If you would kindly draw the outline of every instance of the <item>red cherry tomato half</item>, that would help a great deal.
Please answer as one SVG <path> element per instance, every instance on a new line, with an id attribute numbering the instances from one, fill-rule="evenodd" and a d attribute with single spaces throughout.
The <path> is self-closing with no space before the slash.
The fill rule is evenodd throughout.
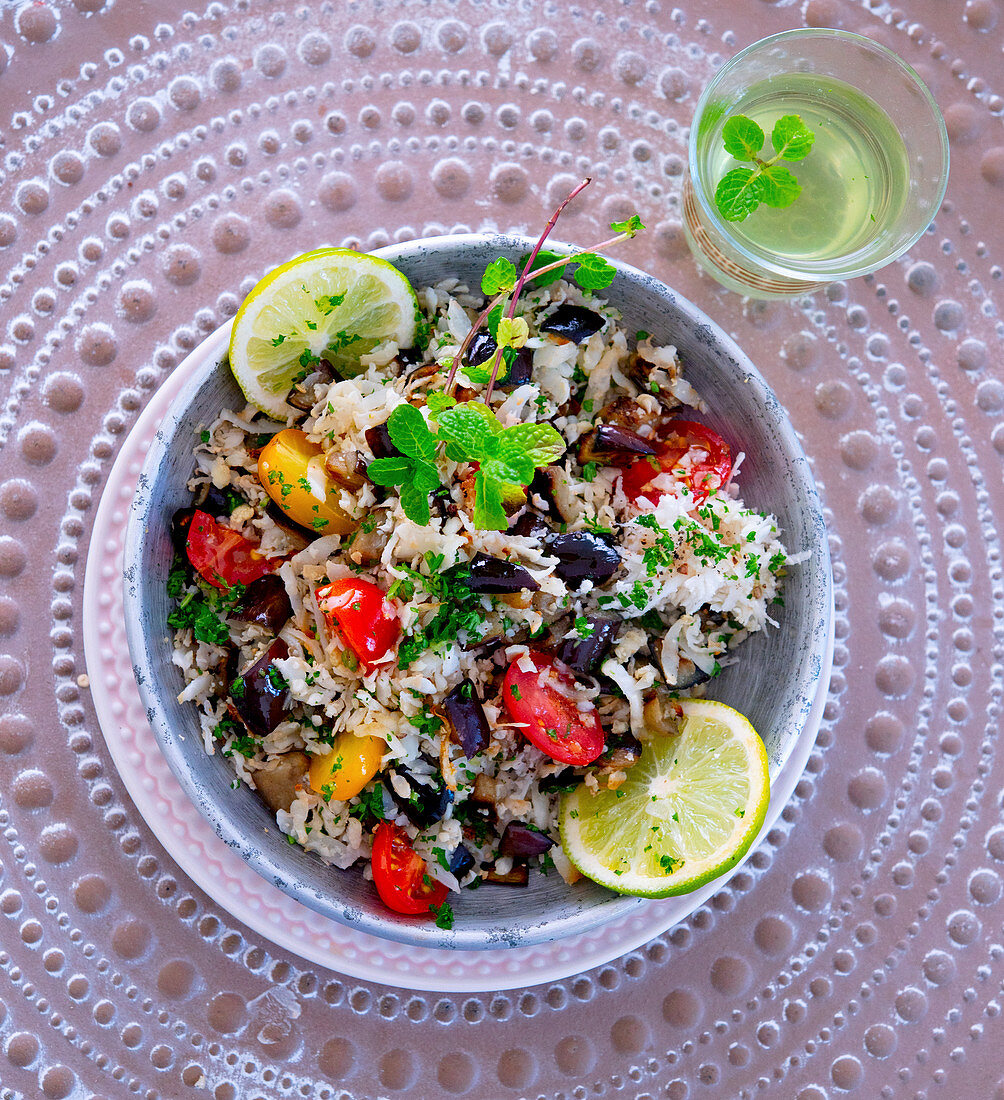
<path id="1" fill-rule="evenodd" d="M 730 450 L 727 443 L 709 427 L 694 421 L 677 420 L 671 422 L 661 434 L 656 454 L 635 460 L 623 473 L 622 482 L 625 494 L 633 502 L 643 495 L 655 505 L 664 493 L 660 490 L 648 488 L 650 482 L 664 472 L 670 472 L 691 491 L 697 504 L 702 503 L 711 492 L 720 488 L 728 481 L 732 467 Z"/>
<path id="2" fill-rule="evenodd" d="M 399 636 L 400 626 L 397 612 L 378 585 L 364 579 L 345 578 L 317 588 L 315 593 L 319 609 L 323 614 L 329 630 L 340 635 L 355 654 L 364 664 L 371 666 L 382 660 L 394 646 Z"/>
<path id="3" fill-rule="evenodd" d="M 401 914 L 416 915 L 429 913 L 432 906 L 441 906 L 449 893 L 446 885 L 431 877 L 423 859 L 411 846 L 404 829 L 390 822 L 383 822 L 377 828 L 374 838 L 372 857 L 373 880 L 382 901 L 390 909 Z"/>
<path id="4" fill-rule="evenodd" d="M 186 544 L 187 555 L 191 564 L 209 584 L 221 589 L 226 589 L 237 584 L 246 585 L 275 570 L 282 564 L 282 559 L 266 557 L 259 552 L 257 546 L 232 529 L 219 523 L 210 515 L 197 509 L 191 517 Z"/>
<path id="5" fill-rule="evenodd" d="M 578 766 L 589 764 L 603 753 L 605 735 L 596 710 L 579 711 L 575 697 L 577 685 L 574 676 L 554 658 L 531 650 L 528 656 L 534 667 L 533 671 L 525 672 L 519 666 L 523 658 L 517 658 L 508 668 L 503 681 L 502 697 L 505 708 L 513 722 L 520 723 L 521 732 L 539 749 L 557 761 Z"/>

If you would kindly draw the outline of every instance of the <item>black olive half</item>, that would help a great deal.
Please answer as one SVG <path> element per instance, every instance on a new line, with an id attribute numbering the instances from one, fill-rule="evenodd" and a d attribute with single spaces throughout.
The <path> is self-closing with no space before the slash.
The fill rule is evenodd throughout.
<path id="1" fill-rule="evenodd" d="M 594 311 L 587 308 L 566 303 L 559 306 L 552 315 L 541 324 L 541 331 L 546 332 L 578 344 L 599 330 L 604 325 L 604 318 Z"/>
<path id="2" fill-rule="evenodd" d="M 453 793 L 445 784 L 435 787 L 420 782 L 399 766 L 396 771 L 409 782 L 410 794 L 406 799 L 397 794 L 389 777 L 385 781 L 385 787 L 399 808 L 415 826 L 421 829 L 427 828 L 442 819 L 453 799 Z"/>
<path id="3" fill-rule="evenodd" d="M 545 540 L 549 553 L 560 559 L 555 571 L 565 582 L 577 582 L 588 578 L 599 584 L 608 579 L 620 566 L 620 555 L 614 546 L 600 535 L 587 531 L 552 535 Z"/>
<path id="4" fill-rule="evenodd" d="M 364 433 L 366 441 L 375 458 L 402 457 L 402 453 L 393 445 L 386 421 L 368 429 Z"/>
<path id="5" fill-rule="evenodd" d="M 525 568 L 508 561 L 478 552 L 470 562 L 470 571 L 467 584 L 471 592 L 485 594 L 511 594 L 525 589 L 531 591 L 539 590 L 539 584 Z"/>
<path id="6" fill-rule="evenodd" d="M 474 859 L 470 852 L 465 845 L 461 844 L 454 849 L 449 858 L 449 871 L 459 879 L 463 877 L 474 865 Z"/>
<path id="7" fill-rule="evenodd" d="M 500 842 L 499 850 L 500 854 L 518 857 L 540 856 L 553 846 L 553 842 L 547 835 L 519 822 L 510 822 L 505 829 Z"/>
<path id="8" fill-rule="evenodd" d="M 243 622 L 253 622 L 264 626 L 273 633 L 277 633 L 291 616 L 292 606 L 283 581 L 273 572 L 251 582 L 246 588 L 237 602 L 233 612 L 233 617 Z"/>
<path id="9" fill-rule="evenodd" d="M 621 623 L 616 619 L 593 616 L 586 616 L 586 630 L 592 629 L 587 637 L 563 640 L 558 652 L 558 657 L 574 671 L 581 674 L 593 674 L 598 670 L 619 631 Z"/>
<path id="10" fill-rule="evenodd" d="M 288 648 L 284 639 L 276 638 L 258 660 L 230 685 L 230 696 L 234 709 L 253 734 L 263 737 L 268 735 L 285 717 L 288 686 L 273 662 L 287 656 Z"/>
<path id="11" fill-rule="evenodd" d="M 490 360 L 497 350 L 497 343 L 488 331 L 480 331 L 472 337 L 465 354 L 464 365 L 471 366 L 479 365 Z"/>
<path id="12" fill-rule="evenodd" d="M 490 727 L 476 689 L 472 682 L 465 679 L 449 692 L 442 705 L 442 711 L 466 757 L 469 759 L 487 747 L 490 739 Z"/>

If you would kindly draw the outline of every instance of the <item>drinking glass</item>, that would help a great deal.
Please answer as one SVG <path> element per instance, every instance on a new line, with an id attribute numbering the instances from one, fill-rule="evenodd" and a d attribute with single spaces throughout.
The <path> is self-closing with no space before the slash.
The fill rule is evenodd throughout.
<path id="1" fill-rule="evenodd" d="M 784 298 L 816 290 L 828 283 L 869 273 L 896 259 L 919 239 L 938 210 L 948 184 L 949 142 L 941 112 L 918 74 L 893 52 L 863 36 L 833 29 L 799 29 L 776 34 L 750 45 L 725 64 L 705 88 L 697 105 L 689 140 L 689 173 L 684 189 L 684 230 L 697 264 L 728 288 L 755 298 Z M 727 119 L 742 114 L 758 123 L 766 138 L 758 157 L 766 163 L 776 156 L 770 137 L 777 119 L 796 114 L 815 136 L 809 155 L 796 161 L 776 160 L 795 176 L 802 192 L 784 209 L 762 203 L 742 220 L 726 220 L 715 201 L 716 190 L 723 174 L 744 164 L 726 152 L 722 132 Z"/>

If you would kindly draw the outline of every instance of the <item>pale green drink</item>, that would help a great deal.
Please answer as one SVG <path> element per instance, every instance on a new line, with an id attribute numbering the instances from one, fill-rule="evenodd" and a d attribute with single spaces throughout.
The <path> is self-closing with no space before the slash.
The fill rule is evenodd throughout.
<path id="1" fill-rule="evenodd" d="M 747 48 L 720 71 L 702 95 L 691 132 L 690 175 L 684 196 L 684 226 L 692 249 L 701 266 L 726 286 L 752 296 L 781 297 L 807 291 L 833 280 L 870 272 L 903 252 L 921 235 L 940 203 L 947 182 L 948 150 L 941 114 L 916 74 L 892 53 L 863 37 L 832 30 L 806 30 L 781 33 Z M 767 161 L 775 155 L 769 137 L 776 121 L 785 115 L 797 115 L 816 138 L 807 157 L 785 165 L 803 188 L 791 206 L 776 209 L 762 203 L 741 221 L 728 221 L 713 200 L 717 183 L 731 170 L 751 163 L 737 161 L 726 151 L 721 134 L 726 120 L 740 114 L 759 124 L 767 139 L 758 156 Z"/>
<path id="2" fill-rule="evenodd" d="M 807 158 L 789 166 L 803 190 L 791 207 L 779 209 L 762 204 L 742 221 L 733 224 L 734 236 L 752 246 L 767 249 L 793 264 L 845 255 L 865 246 L 884 227 L 898 220 L 909 191 L 909 169 L 904 141 L 886 113 L 873 101 L 843 82 L 793 74 L 776 81 L 755 86 L 733 110 L 755 120 L 769 137 L 761 156 L 770 156 L 769 136 L 776 121 L 784 115 L 798 115 L 816 138 Z M 740 163 L 726 153 L 721 136 L 723 118 L 708 138 L 707 173 L 716 180 Z"/>

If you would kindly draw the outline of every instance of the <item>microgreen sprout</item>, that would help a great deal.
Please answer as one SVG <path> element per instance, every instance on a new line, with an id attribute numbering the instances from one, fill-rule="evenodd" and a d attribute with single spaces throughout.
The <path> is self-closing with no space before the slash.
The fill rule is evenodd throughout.
<path id="1" fill-rule="evenodd" d="M 597 290 L 610 286 L 616 269 L 597 253 L 635 236 L 644 226 L 637 214 L 621 222 L 610 223 L 615 235 L 594 246 L 562 256 L 552 253 L 542 254 L 547 262 L 540 264 L 542 247 L 564 209 L 592 180 L 587 176 L 564 199 L 551 216 L 533 249 L 523 263 L 521 272 L 510 259 L 501 256 L 490 263 L 483 274 L 481 288 L 488 300 L 452 359 L 445 389 L 446 394 L 452 393 L 457 372 L 475 335 L 486 325 L 492 328 L 497 346 L 490 368 L 485 402 L 489 403 L 508 349 L 517 350 L 525 344 L 528 334 L 526 322 L 516 316 L 518 300 L 525 285 L 530 279 L 542 286 L 561 277 L 570 264 L 577 265 L 571 277 L 584 289 Z M 493 312 L 498 319 L 492 327 Z"/>
<path id="2" fill-rule="evenodd" d="M 590 183 L 589 177 L 581 181 L 557 207 L 519 272 L 515 262 L 500 256 L 485 267 L 480 286 L 488 300 L 452 359 L 445 388 L 427 393 L 427 417 L 407 403 L 394 409 L 387 423 L 390 437 L 400 456 L 374 459 L 366 473 L 375 484 L 397 487 L 405 516 L 422 527 L 431 521 L 428 494 L 442 487 L 436 462 L 439 444 L 444 442 L 446 459 L 473 466 L 474 494 L 473 522 L 480 530 L 505 530 L 508 524 L 506 506 L 526 502 L 526 491 L 537 469 L 557 461 L 567 449 L 564 438 L 550 423 L 526 423 L 504 426 L 489 405 L 503 362 L 509 363 L 530 338 L 528 321 L 517 313 L 517 301 L 528 279 L 544 286 L 565 274 L 570 265 L 575 265 L 570 277 L 586 290 L 600 290 L 611 284 L 617 270 L 597 252 L 634 237 L 644 227 L 637 214 L 609 226 L 615 235 L 590 249 L 561 256 L 540 251 L 565 206 Z M 479 372 L 488 385 L 483 401 L 457 401 L 452 392 L 457 372 L 475 335 L 487 324 L 496 346 L 490 369 L 479 364 Z"/>

